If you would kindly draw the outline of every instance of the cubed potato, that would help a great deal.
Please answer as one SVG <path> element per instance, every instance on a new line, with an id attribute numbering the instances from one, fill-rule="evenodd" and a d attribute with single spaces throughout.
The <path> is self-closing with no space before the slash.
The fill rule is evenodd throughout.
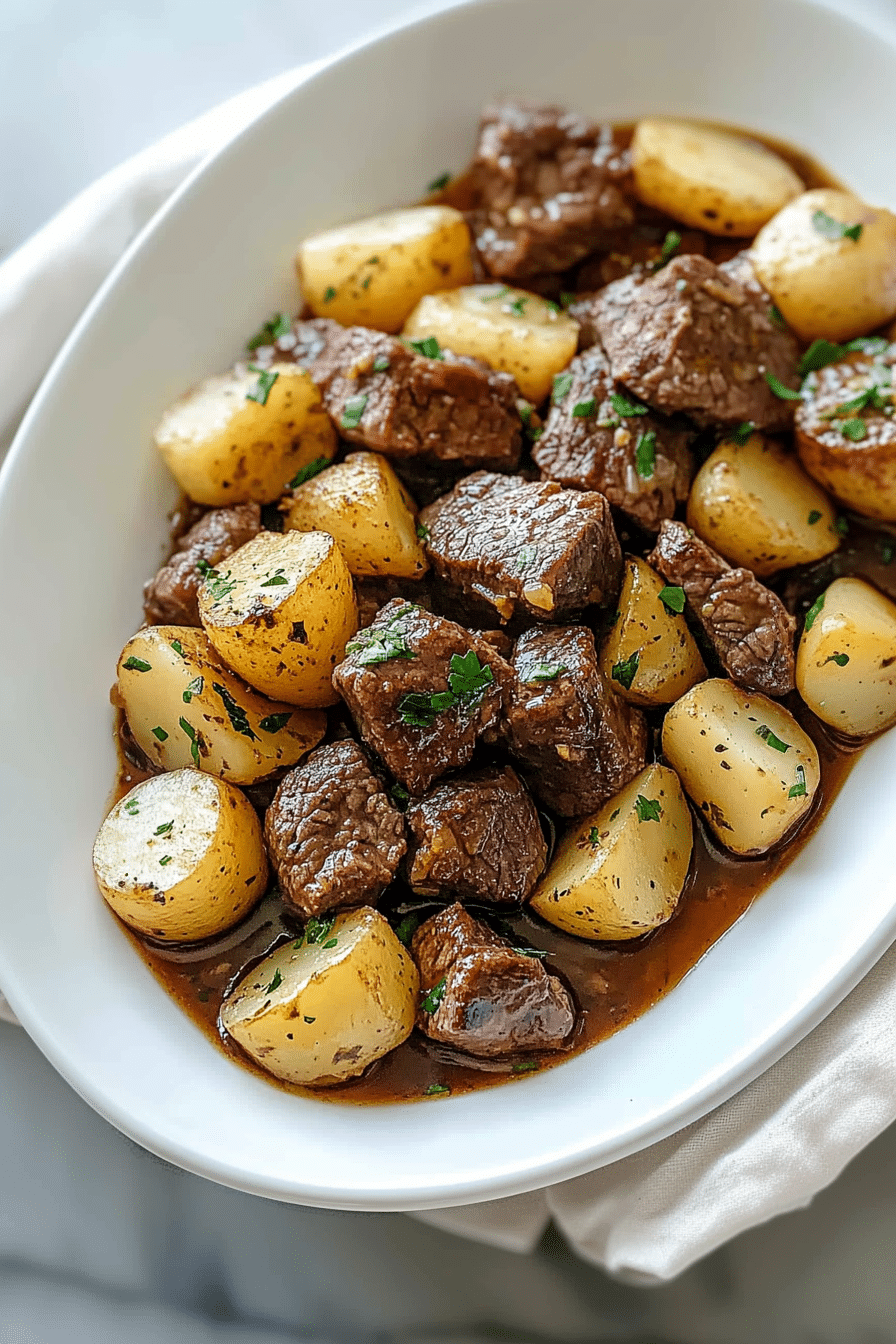
<path id="1" fill-rule="evenodd" d="M 192 627 L 152 626 L 144 628 L 128 641 L 119 657 L 117 693 L 135 741 L 152 764 L 166 771 L 192 766 L 236 784 L 246 785 L 264 780 L 299 763 L 324 735 L 327 717 L 321 711 L 297 709 L 293 704 L 269 700 L 250 688 L 221 661 L 203 631 Z"/>
<path id="2" fill-rule="evenodd" d="M 515 379 L 523 396 L 537 405 L 550 394 L 555 375 L 564 369 L 576 352 L 578 337 L 578 323 L 555 304 L 527 291 L 510 288 L 502 284 L 476 284 L 423 298 L 408 318 L 403 332 L 411 339 L 435 337 L 441 346 L 457 354 L 477 357 L 496 370 L 510 373 Z"/>
<path id="3" fill-rule="evenodd" d="M 666 922 L 674 912 L 688 874 L 693 842 L 691 815 L 676 773 L 664 765 L 652 764 L 646 768 L 596 814 L 576 823 L 561 841 L 548 870 L 531 899 L 531 908 L 548 922 L 575 936 L 593 940 L 621 940 L 637 938 Z"/>
<path id="4" fill-rule="evenodd" d="M 813 742 L 786 708 L 760 694 L 750 694 L 728 680 L 712 679 L 697 684 L 666 713 L 662 737 L 663 752 L 719 842 L 737 855 L 758 855 L 774 847 L 794 831 L 810 812 L 820 781 L 819 756 Z"/>
<path id="5" fill-rule="evenodd" d="M 803 190 L 804 183 L 786 161 L 764 145 L 746 136 L 693 122 L 654 117 L 638 121 L 631 145 L 636 191 L 642 201 L 688 225 L 716 235 L 750 238 L 784 205 Z"/>
<path id="6" fill-rule="evenodd" d="M 318 233 L 302 242 L 295 262 L 303 297 L 315 316 L 331 318 L 346 326 L 359 325 L 396 333 L 423 295 L 465 284 L 472 280 L 471 237 L 462 213 L 447 205 L 429 205 L 395 210 Z"/>
<path id="7" fill-rule="evenodd" d="M 249 502 L 268 503 L 279 499 L 298 470 L 319 458 L 332 459 L 338 446 L 335 431 L 321 404 L 320 392 L 304 370 L 294 364 L 275 363 L 265 370 L 241 364 L 227 373 L 206 379 L 168 408 L 155 433 L 155 443 L 177 483 L 190 498 L 205 505 L 221 505 Z"/>
<path id="8" fill-rule="evenodd" d="M 684 617 L 685 597 L 682 589 L 668 586 L 641 558 L 628 558 L 618 605 L 618 615 L 601 648 L 600 661 L 602 670 L 611 681 L 615 692 L 632 703 L 645 706 L 658 706 L 671 703 L 707 674 L 705 665 Z"/>
<path id="9" fill-rule="evenodd" d="M 321 531 L 279 533 L 263 531 L 231 555 L 222 571 L 206 577 L 199 591 L 199 614 L 211 644 L 230 667 L 264 695 L 309 708 L 333 705 L 338 699 L 331 682 L 333 669 L 344 657 L 346 643 L 358 629 L 357 610 L 352 579 L 342 553 L 331 535 Z"/>
<path id="10" fill-rule="evenodd" d="M 803 471 L 797 459 L 778 444 L 760 434 L 752 434 L 743 445 L 731 438 L 722 441 L 701 467 L 693 483 L 687 504 L 687 520 L 692 529 L 732 564 L 752 569 L 757 575 L 766 576 L 795 565 L 812 563 L 835 551 L 840 543 L 834 507 L 819 486 Z"/>
<path id="11" fill-rule="evenodd" d="M 148 778 L 134 787 L 112 809 L 100 829 L 93 850 L 94 871 L 102 894 L 116 914 L 129 926 L 145 936 L 167 942 L 192 942 L 221 934 L 245 916 L 266 891 L 268 867 L 260 821 L 253 807 L 236 787 L 195 769 L 181 769 Z"/>
<path id="12" fill-rule="evenodd" d="M 868 583 L 855 577 L 836 579 L 808 611 L 798 649 L 796 675 L 798 690 L 808 706 L 821 720 L 845 734 L 859 737 L 884 730 L 896 722 L 896 605 Z"/>
<path id="13" fill-rule="evenodd" d="M 303 937 L 280 946 L 240 980 L 221 1008 L 221 1026 L 264 1069 L 283 1081 L 308 1086 L 328 1086 L 353 1078 L 405 1040 L 413 1029 L 420 989 L 419 975 L 415 964 L 383 916 L 371 908 L 365 907 L 330 919 L 309 922 Z"/>
<path id="14" fill-rule="evenodd" d="M 352 574 L 358 577 L 388 576 L 418 578 L 427 570 L 428 564 L 416 528 L 416 507 L 386 458 L 374 452 L 357 452 L 349 455 L 344 461 L 325 470 L 297 488 L 284 503 L 284 528 L 288 530 L 328 532 L 336 540 Z"/>

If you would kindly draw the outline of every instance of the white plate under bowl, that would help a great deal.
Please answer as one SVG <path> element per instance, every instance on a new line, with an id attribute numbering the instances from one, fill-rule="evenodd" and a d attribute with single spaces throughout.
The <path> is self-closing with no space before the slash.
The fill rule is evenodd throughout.
<path id="1" fill-rule="evenodd" d="M 479 105 L 501 92 L 552 101 L 602 117 L 625 119 L 660 110 L 752 126 L 804 146 L 873 200 L 891 204 L 896 178 L 896 50 L 886 40 L 803 0 L 608 0 L 494 0 L 429 17 L 342 56 L 276 105 L 197 173 L 141 237 L 91 306 L 37 396 L 3 473 L 0 501 L 0 822 L 4 831 L 0 927 L 0 983 L 33 1040 L 87 1101 L 133 1139 L 176 1164 L 246 1191 L 321 1206 L 374 1210 L 426 1208 L 508 1195 L 580 1174 L 647 1146 L 707 1112 L 773 1063 L 839 1002 L 896 937 L 892 782 L 896 775 L 896 733 L 877 741 L 862 757 L 821 830 L 788 870 L 672 994 L 618 1036 L 550 1071 L 495 1089 L 432 1103 L 361 1108 L 294 1097 L 262 1082 L 215 1050 L 154 980 L 97 897 L 89 854 L 115 772 L 107 694 L 119 648 L 140 621 L 140 585 L 161 554 L 173 490 L 150 445 L 150 431 L 166 403 L 198 377 L 227 365 L 262 318 L 295 302 L 291 258 L 299 238 L 318 227 L 416 198 L 438 172 L 462 167 L 471 150 Z"/>

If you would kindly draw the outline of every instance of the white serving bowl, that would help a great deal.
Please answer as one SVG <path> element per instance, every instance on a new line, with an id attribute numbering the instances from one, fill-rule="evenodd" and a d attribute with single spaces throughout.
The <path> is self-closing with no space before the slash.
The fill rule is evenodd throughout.
<path id="1" fill-rule="evenodd" d="M 365 1108 L 300 1098 L 270 1087 L 220 1054 L 157 984 L 107 911 L 93 884 L 89 852 L 116 770 L 107 692 L 121 645 L 140 621 L 140 588 L 162 553 L 173 489 L 150 444 L 151 429 L 165 405 L 191 382 L 228 364 L 263 317 L 296 302 L 291 260 L 299 238 L 324 225 L 415 199 L 438 172 L 462 167 L 470 153 L 480 104 L 497 94 L 519 94 L 621 121 L 660 111 L 740 123 L 804 146 L 872 201 L 896 205 L 896 48 L 885 38 L 802 0 L 591 0 L 492 0 L 427 17 L 339 57 L 271 109 L 194 175 L 135 244 L 80 322 L 33 404 L 3 473 L 0 497 L 0 719 L 3 747 L 0 785 L 5 871 L 0 903 L 0 984 L 37 1045 L 89 1103 L 132 1138 L 175 1164 L 247 1191 L 308 1204 L 370 1210 L 426 1208 L 504 1196 L 580 1174 L 643 1148 L 705 1114 L 773 1063 L 840 1001 L 896 937 L 892 782 L 896 775 L 896 733 L 877 741 L 863 755 L 824 825 L 783 876 L 671 994 L 630 1028 L 561 1066 L 499 1088 L 437 1102 Z"/>

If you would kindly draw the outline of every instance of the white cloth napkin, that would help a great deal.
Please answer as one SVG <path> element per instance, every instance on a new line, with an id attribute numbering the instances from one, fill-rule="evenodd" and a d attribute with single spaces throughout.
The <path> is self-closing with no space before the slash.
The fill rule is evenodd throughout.
<path id="1" fill-rule="evenodd" d="M 896 952 L 894 948 L 835 1012 L 791 1053 L 727 1104 L 662 1143 L 595 1173 L 532 1194 L 417 1216 L 442 1228 L 507 1249 L 525 1252 L 534 1246 L 552 1216 L 580 1255 L 631 1282 L 654 1283 L 669 1279 L 736 1234 L 807 1202 L 896 1117 Z M 202 158 L 308 74 L 305 66 L 238 96 L 133 158 L 86 190 L 0 267 L 0 454 L 8 443 L 28 400 L 82 309 L 123 249 L 183 178 Z M 1 994 L 0 1016 L 14 1020 Z"/>

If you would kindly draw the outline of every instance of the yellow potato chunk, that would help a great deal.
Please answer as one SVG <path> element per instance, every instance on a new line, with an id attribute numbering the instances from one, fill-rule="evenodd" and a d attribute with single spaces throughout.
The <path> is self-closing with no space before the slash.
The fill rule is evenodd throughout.
<path id="1" fill-rule="evenodd" d="M 796 672 L 797 687 L 804 701 L 821 720 L 843 733 L 859 737 L 884 730 L 896 722 L 896 604 L 866 582 L 855 577 L 836 579 L 808 611 L 798 650 Z"/>
<path id="2" fill-rule="evenodd" d="M 420 989 L 418 969 L 384 917 L 372 908 L 365 907 L 331 919 L 309 921 L 302 938 L 279 947 L 240 980 L 221 1008 L 221 1023 L 230 1036 L 265 1070 L 286 1082 L 308 1086 L 328 1086 L 352 1078 L 407 1039 L 413 1029 Z"/>
<path id="3" fill-rule="evenodd" d="M 429 568 L 416 528 L 416 507 L 386 458 L 372 452 L 357 452 L 298 487 L 285 505 L 284 529 L 288 530 L 328 532 L 336 540 L 352 574 L 358 577 L 392 576 L 418 578 Z"/>
<path id="4" fill-rule="evenodd" d="M 94 868 L 100 891 L 115 913 L 129 926 L 145 936 L 167 942 L 192 942 L 221 934 L 242 919 L 266 891 L 268 868 L 261 826 L 254 808 L 237 788 L 198 770 L 185 769 L 151 777 L 137 785 L 113 807 L 100 829 L 93 850 Z"/>
<path id="5" fill-rule="evenodd" d="M 309 708 L 329 706 L 339 700 L 331 681 L 333 669 L 344 657 L 345 645 L 358 628 L 357 608 L 351 576 L 342 553 L 331 535 L 319 531 L 278 533 L 263 531 L 231 555 L 220 572 L 204 581 L 198 595 L 200 616 L 207 635 L 220 657 L 247 682 L 265 695 Z"/>
<path id="6" fill-rule="evenodd" d="M 762 577 L 794 565 L 811 563 L 835 551 L 841 542 L 835 526 L 836 512 L 820 487 L 802 469 L 798 460 L 773 441 L 755 433 L 742 445 L 731 439 L 723 440 L 700 468 L 688 497 L 687 520 L 690 527 L 733 565 L 747 567 Z"/>
<path id="7" fill-rule="evenodd" d="M 319 391 L 305 371 L 294 364 L 275 363 L 264 372 L 242 364 L 227 373 L 207 378 L 167 409 L 155 433 L 155 444 L 177 483 L 190 498 L 207 506 L 246 502 L 270 503 L 278 499 L 298 470 L 319 458 L 331 459 L 338 444 L 332 424 L 322 408 Z"/>
<path id="8" fill-rule="evenodd" d="M 692 122 L 663 118 L 646 118 L 637 123 L 631 147 L 636 191 L 641 200 L 688 225 L 720 236 L 751 237 L 785 204 L 804 189 L 802 181 L 786 161 L 765 146 L 747 136 Z"/>
<path id="9" fill-rule="evenodd" d="M 687 878 L 693 842 L 690 812 L 675 771 L 656 763 L 645 769 L 595 815 L 578 822 L 560 843 L 551 864 L 530 902 L 533 910 L 550 923 L 576 936 L 593 940 L 620 940 L 637 938 L 666 922 L 673 914 Z"/>
<path id="10" fill-rule="evenodd" d="M 423 295 L 468 283 L 472 277 L 471 237 L 462 213 L 447 205 L 430 205 L 396 210 L 321 232 L 304 241 L 298 251 L 296 265 L 303 298 L 316 317 L 329 317 L 346 326 L 359 325 L 396 333 Z"/>
<path id="11" fill-rule="evenodd" d="M 626 562 L 618 606 L 619 614 L 601 648 L 600 663 L 604 674 L 611 679 L 614 691 L 633 704 L 648 706 L 671 704 L 708 673 L 683 614 L 685 602 L 683 589 L 670 587 L 640 558 L 628 558 Z"/>
<path id="12" fill-rule="evenodd" d="M 423 298 L 407 320 L 403 333 L 410 339 L 436 338 L 441 346 L 457 354 L 477 357 L 498 371 L 510 373 L 515 379 L 523 396 L 536 403 L 543 401 L 551 391 L 554 376 L 566 367 L 576 351 L 578 339 L 578 323 L 556 305 L 532 293 L 497 284 L 476 284 Z"/>
<path id="13" fill-rule="evenodd" d="M 326 727 L 326 714 L 267 699 L 249 687 L 221 661 L 203 631 L 192 627 L 152 626 L 142 629 L 126 643 L 118 662 L 118 695 L 135 741 L 152 764 L 166 771 L 192 766 L 236 784 L 254 784 L 300 762 L 323 737 Z"/>

